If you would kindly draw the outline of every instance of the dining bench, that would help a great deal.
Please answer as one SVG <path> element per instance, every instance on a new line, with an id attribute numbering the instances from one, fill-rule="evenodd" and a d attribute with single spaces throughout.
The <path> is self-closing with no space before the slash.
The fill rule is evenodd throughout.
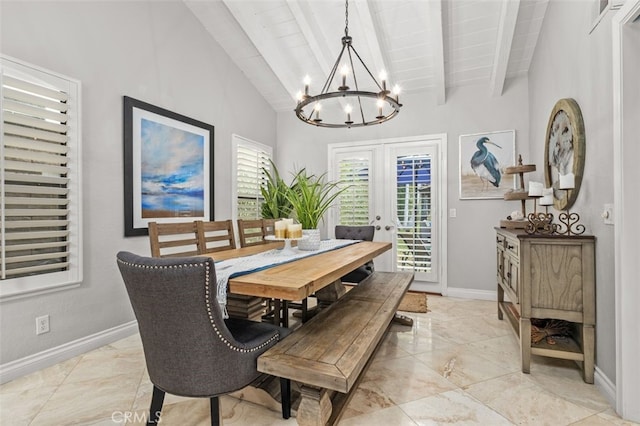
<path id="1" fill-rule="evenodd" d="M 258 358 L 258 371 L 299 382 L 301 398 L 296 418 L 299 425 L 309 425 L 322 426 L 336 423 L 349 400 L 356 385 L 371 361 L 375 352 L 392 320 L 400 303 L 413 280 L 413 273 L 400 272 L 396 273 L 376 271 L 327 308 L 322 311 Z"/>

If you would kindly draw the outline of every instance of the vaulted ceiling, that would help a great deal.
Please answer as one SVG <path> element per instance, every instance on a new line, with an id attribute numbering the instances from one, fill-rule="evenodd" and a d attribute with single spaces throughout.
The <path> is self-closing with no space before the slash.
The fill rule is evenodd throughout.
<path id="1" fill-rule="evenodd" d="M 355 48 L 374 75 L 385 69 L 391 84 L 399 84 L 403 94 L 431 93 L 437 104 L 445 104 L 449 88 L 471 85 L 485 85 L 489 96 L 501 96 L 506 79 L 527 74 L 549 0 L 350 0 L 348 10 L 348 27 Z M 295 107 L 296 93 L 303 88 L 303 76 L 311 76 L 312 93 L 318 93 L 338 56 L 345 27 L 345 2 L 333 0 L 218 0 L 214 1 L 184 0 L 188 7 L 276 111 L 291 110 Z"/>

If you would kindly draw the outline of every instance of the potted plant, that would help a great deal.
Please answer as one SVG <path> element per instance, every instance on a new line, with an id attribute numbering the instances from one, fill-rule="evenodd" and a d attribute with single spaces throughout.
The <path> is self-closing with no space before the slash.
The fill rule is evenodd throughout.
<path id="1" fill-rule="evenodd" d="M 270 170 L 262 168 L 267 177 L 267 181 L 265 185 L 260 188 L 264 201 L 261 208 L 261 215 L 263 219 L 271 219 L 288 218 L 292 210 L 292 205 L 286 195 L 291 189 L 287 183 L 282 179 L 277 168 L 271 159 L 270 161 L 271 166 Z"/>
<path id="2" fill-rule="evenodd" d="M 312 175 L 308 175 L 305 168 L 295 174 L 292 186 L 287 193 L 287 198 L 291 203 L 295 217 L 302 226 L 303 234 L 306 238 L 298 241 L 298 247 L 302 250 L 318 250 L 320 243 L 320 233 L 318 226 L 324 215 L 336 199 L 346 188 L 339 189 L 340 182 L 330 182 L 325 180 L 326 173 L 319 176 Z"/>

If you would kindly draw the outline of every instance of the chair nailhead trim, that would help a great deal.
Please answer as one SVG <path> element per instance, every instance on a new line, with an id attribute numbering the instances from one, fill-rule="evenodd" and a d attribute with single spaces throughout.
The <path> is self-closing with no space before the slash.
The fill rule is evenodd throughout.
<path id="1" fill-rule="evenodd" d="M 256 347 L 250 348 L 243 348 L 236 345 L 225 338 L 220 331 L 214 320 L 210 300 L 210 264 L 205 262 L 201 263 L 183 264 L 178 265 L 160 266 L 156 265 L 152 266 L 148 265 L 142 265 L 123 261 L 118 258 L 118 262 L 128 266 L 144 269 L 174 269 L 194 267 L 205 267 L 205 294 L 207 313 L 211 324 L 217 336 L 226 346 L 232 350 L 243 353 L 250 353 L 261 349 L 275 341 L 279 340 L 279 333 L 273 336 L 269 339 Z"/>

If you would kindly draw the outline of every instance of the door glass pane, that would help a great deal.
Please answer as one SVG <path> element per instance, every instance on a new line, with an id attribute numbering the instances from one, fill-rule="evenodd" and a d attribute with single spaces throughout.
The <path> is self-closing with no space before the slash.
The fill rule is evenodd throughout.
<path id="1" fill-rule="evenodd" d="M 369 225 L 369 158 L 344 158 L 338 161 L 339 175 L 339 179 L 347 188 L 339 197 L 338 203 L 339 207 L 339 211 L 338 224 L 345 225 Z"/>
<path id="2" fill-rule="evenodd" d="M 398 270 L 410 270 L 418 272 L 432 272 L 432 247 L 431 243 L 432 231 L 431 156 L 424 154 L 420 155 L 400 156 L 396 157 L 396 187 L 397 201 L 396 205 L 397 229 L 397 257 L 396 261 Z"/>

